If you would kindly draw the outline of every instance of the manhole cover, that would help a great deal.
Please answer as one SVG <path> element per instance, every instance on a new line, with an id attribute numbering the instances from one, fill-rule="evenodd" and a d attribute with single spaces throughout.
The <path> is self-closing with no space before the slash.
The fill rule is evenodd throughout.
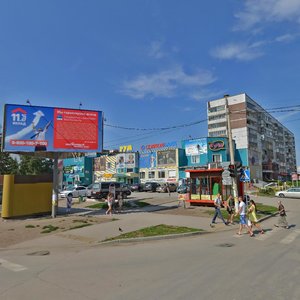
<path id="1" fill-rule="evenodd" d="M 232 247 L 235 245 L 232 243 L 222 243 L 224 244 L 219 244 L 216 246 L 221 247 Z"/>
<path id="2" fill-rule="evenodd" d="M 42 256 L 49 255 L 50 253 L 50 251 L 46 250 L 42 251 L 38 251 L 30 253 L 26 254 L 28 255 L 35 256 Z"/>

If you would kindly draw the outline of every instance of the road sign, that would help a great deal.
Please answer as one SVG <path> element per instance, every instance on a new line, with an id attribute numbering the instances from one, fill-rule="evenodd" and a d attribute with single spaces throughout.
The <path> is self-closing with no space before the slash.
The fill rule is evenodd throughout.
<path id="1" fill-rule="evenodd" d="M 249 169 L 245 170 L 246 169 L 240 169 L 243 170 L 241 173 L 240 181 L 243 182 L 250 182 L 250 171 Z"/>

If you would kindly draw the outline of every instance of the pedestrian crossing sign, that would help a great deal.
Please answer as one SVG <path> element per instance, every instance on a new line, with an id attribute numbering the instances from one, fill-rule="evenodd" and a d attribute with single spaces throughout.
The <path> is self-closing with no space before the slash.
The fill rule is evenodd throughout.
<path id="1" fill-rule="evenodd" d="M 248 169 L 241 169 L 241 173 L 240 180 L 242 182 L 250 182 L 250 170 Z"/>

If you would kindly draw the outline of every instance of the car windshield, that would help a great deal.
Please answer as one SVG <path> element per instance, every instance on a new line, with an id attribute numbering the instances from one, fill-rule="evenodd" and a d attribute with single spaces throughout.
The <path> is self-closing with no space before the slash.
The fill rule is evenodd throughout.
<path id="1" fill-rule="evenodd" d="M 70 185 L 66 187 L 65 186 L 65 190 L 74 190 L 75 188 L 76 187 Z"/>
<path id="2" fill-rule="evenodd" d="M 93 184 L 92 188 L 97 189 L 101 188 L 100 187 L 100 184 L 98 183 L 94 184 Z"/>

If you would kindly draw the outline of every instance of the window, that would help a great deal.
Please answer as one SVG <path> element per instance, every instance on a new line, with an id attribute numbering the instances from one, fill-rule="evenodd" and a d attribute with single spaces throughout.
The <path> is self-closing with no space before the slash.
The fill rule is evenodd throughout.
<path id="1" fill-rule="evenodd" d="M 149 173 L 148 171 L 148 178 L 155 178 L 155 172 L 154 171 L 150 171 Z"/>
<path id="2" fill-rule="evenodd" d="M 145 172 L 140 172 L 139 175 L 140 179 L 145 179 Z"/>
<path id="3" fill-rule="evenodd" d="M 170 170 L 169 172 L 168 170 L 168 176 L 169 174 L 168 178 L 176 178 L 176 171 L 174 170 Z"/>
<path id="4" fill-rule="evenodd" d="M 225 105 L 220 105 L 222 106 L 211 107 L 209 108 L 209 112 L 212 112 L 210 113 L 215 112 L 216 112 L 220 111 L 225 110 Z"/>
<path id="5" fill-rule="evenodd" d="M 165 178 L 165 171 L 158 171 L 158 178 Z"/>
<path id="6" fill-rule="evenodd" d="M 217 123 L 209 124 L 208 127 L 210 129 L 222 127 L 226 127 L 226 124 L 228 123 L 224 122 L 219 122 L 221 123 Z"/>
<path id="7" fill-rule="evenodd" d="M 213 162 L 222 162 L 222 158 L 221 155 L 212 155 L 212 158 Z"/>
<path id="8" fill-rule="evenodd" d="M 112 166 L 111 167 L 111 162 L 107 162 L 107 167 L 109 170 Z"/>
<path id="9" fill-rule="evenodd" d="M 191 156 L 191 163 L 196 164 L 196 163 L 200 163 L 200 156 L 196 155 L 192 155 L 194 156 Z"/>
<path id="10" fill-rule="evenodd" d="M 133 172 L 133 168 L 127 168 L 127 171 L 128 173 Z"/>

